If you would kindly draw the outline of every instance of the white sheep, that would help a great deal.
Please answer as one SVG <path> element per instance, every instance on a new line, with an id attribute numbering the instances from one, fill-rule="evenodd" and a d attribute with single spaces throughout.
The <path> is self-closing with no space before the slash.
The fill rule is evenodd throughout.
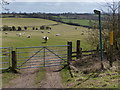
<path id="1" fill-rule="evenodd" d="M 47 32 L 50 33 L 50 31 Z"/>
<path id="2" fill-rule="evenodd" d="M 56 36 L 60 36 L 59 32 L 57 35 L 56 33 Z"/>
<path id="3" fill-rule="evenodd" d="M 20 33 L 15 34 L 19 37 L 23 35 Z"/>
<path id="4" fill-rule="evenodd" d="M 30 33 L 28 36 L 27 34 L 27 38 L 31 38 L 31 37 Z"/>
<path id="5" fill-rule="evenodd" d="M 41 29 L 41 33 L 44 33 L 43 29 L 42 31 Z"/>
<path id="6" fill-rule="evenodd" d="M 45 40 L 45 44 L 49 38 L 47 36 L 43 36 L 42 40 L 43 39 Z"/>

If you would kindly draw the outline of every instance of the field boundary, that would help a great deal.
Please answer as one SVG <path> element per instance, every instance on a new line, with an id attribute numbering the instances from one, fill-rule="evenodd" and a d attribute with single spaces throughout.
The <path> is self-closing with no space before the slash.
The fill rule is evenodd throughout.
<path id="1" fill-rule="evenodd" d="M 18 69 L 17 63 L 18 65 L 19 61 L 25 61 L 21 63 L 23 63 L 23 64 L 32 59 L 33 60 L 34 58 L 36 63 L 36 60 L 38 59 L 40 59 L 40 55 L 36 56 L 38 54 L 40 53 L 38 52 L 42 52 L 43 55 L 42 56 L 43 62 L 41 67 L 45 67 L 45 62 L 47 62 L 47 60 L 45 60 L 46 55 L 47 56 L 46 52 L 47 53 L 48 52 L 54 55 L 54 58 L 56 58 L 56 61 L 54 60 L 52 60 L 54 64 L 54 62 L 58 61 L 58 59 L 65 61 L 63 62 L 60 61 L 58 64 L 54 65 L 53 66 L 64 65 L 62 66 L 67 65 L 69 66 L 70 62 L 73 61 L 80 59 L 81 59 L 88 56 L 89 57 L 98 57 L 100 52 L 99 48 L 97 46 L 96 50 L 89 50 L 83 51 L 80 45 L 80 40 L 77 40 L 76 43 L 76 51 L 73 51 L 72 42 L 70 41 L 67 42 L 67 45 L 62 45 L 50 46 L 46 46 L 30 47 L 18 47 L 13 51 L 12 47 L 11 50 L 9 53 L 10 53 L 9 56 L 10 58 L 11 56 L 11 61 L 9 57 L 8 61 L 10 62 L 8 68 L 5 69 L 12 69 L 10 70 L 15 71 L 17 69 Z M 27 56 L 27 53 L 33 53 L 31 56 L 31 54 Z M 52 56 L 50 55 L 48 55 L 50 58 L 52 58 Z M 16 60 L 19 59 L 20 56 L 21 57 L 20 60 Z M 5 68 L 1 68 L 2 71 Z M 32 50 L 28 50 L 29 49 L 30 49 L 33 48 Z M 22 50 L 23 51 L 18 51 L 18 50 Z M 34 66 L 34 64 L 33 62 L 31 65 L 31 67 L 33 63 Z M 64 57 L 61 55 L 65 55 Z M 37 49 L 37 51 L 34 50 Z M 55 49 L 58 48 L 57 50 Z M 37 57 L 37 59 L 36 59 L 35 58 Z M 25 50 L 26 48 L 27 50 Z M 2 55 L 4 54 L 0 54 Z M 0 56 L 2 57 L 4 56 Z M 51 66 L 53 65 L 49 65 Z M 23 54 L 24 53 L 26 54 Z M 26 59 L 23 59 L 24 58 Z"/>

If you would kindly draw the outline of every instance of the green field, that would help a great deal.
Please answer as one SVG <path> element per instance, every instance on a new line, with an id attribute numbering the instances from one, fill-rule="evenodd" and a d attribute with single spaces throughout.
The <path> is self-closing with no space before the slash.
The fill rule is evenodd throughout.
<path id="1" fill-rule="evenodd" d="M 86 26 L 92 26 L 90 25 L 94 23 L 97 22 L 93 20 L 81 19 L 76 19 L 68 18 L 64 16 L 54 16 L 55 18 L 60 20 L 66 23 L 72 23 Z"/>
<path id="2" fill-rule="evenodd" d="M 62 19 L 62 21 L 69 23 L 67 22 L 71 23 L 69 22 L 78 24 L 88 26 L 90 25 L 89 20 L 85 20 L 75 19 Z"/>
<path id="3" fill-rule="evenodd" d="M 54 26 L 49 26 L 52 28 L 49 34 L 47 29 L 46 31 L 45 29 L 44 33 L 41 33 L 41 30 L 34 30 L 33 32 L 32 27 L 30 30 L 24 31 L 7 31 L 8 33 L 8 35 L 3 34 L 6 32 L 2 32 L 2 46 L 5 47 L 20 47 L 35 46 L 52 45 L 66 45 L 67 43 L 67 41 L 73 41 L 73 46 L 75 46 L 76 39 L 77 40 L 81 40 L 81 45 L 83 48 L 84 49 L 90 49 L 91 47 L 88 43 L 87 45 L 87 40 L 85 40 L 88 34 L 88 32 L 89 30 L 85 28 L 81 27 L 77 27 L 77 31 L 75 28 L 77 26 L 73 26 L 62 24 L 61 24 Z M 26 18 L 4 18 L 3 21 L 3 25 L 13 26 L 11 25 L 18 26 L 34 26 L 43 25 L 43 24 L 45 25 L 56 24 L 57 22 L 41 19 L 27 18 Z M 43 41 L 42 37 L 44 36 L 48 36 L 49 38 L 48 42 L 45 44 L 42 43 Z M 16 36 L 17 33 L 22 33 L 25 32 L 25 34 L 20 37 Z M 29 34 L 31 34 L 31 38 L 29 38 L 25 37 Z M 56 36 L 54 35 L 58 34 L 59 32 L 60 36 Z M 81 33 L 84 33 L 84 35 L 81 35 Z"/>

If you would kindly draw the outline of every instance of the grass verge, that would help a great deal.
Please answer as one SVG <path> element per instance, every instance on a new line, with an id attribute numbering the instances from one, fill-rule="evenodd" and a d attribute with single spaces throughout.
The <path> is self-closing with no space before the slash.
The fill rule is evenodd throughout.
<path id="1" fill-rule="evenodd" d="M 118 72 L 117 67 L 116 69 L 112 67 L 112 68 L 101 71 L 97 71 L 91 72 L 93 71 L 86 73 L 84 73 L 84 70 L 80 70 L 78 69 L 83 69 L 80 67 L 78 68 L 76 68 L 80 71 L 78 72 L 74 72 L 76 71 L 72 70 L 72 73 L 74 77 L 72 78 L 71 78 L 68 70 L 66 69 L 64 69 L 61 73 L 62 81 L 67 88 L 104 88 L 102 89 L 106 88 L 110 88 L 114 90 L 114 89 L 116 90 L 120 89 L 119 83 L 120 79 L 120 76 Z M 88 69 L 85 67 L 84 65 L 84 69 Z"/>
<path id="2" fill-rule="evenodd" d="M 38 71 L 35 78 L 35 84 L 40 85 L 41 81 L 45 78 L 46 71 L 44 67 L 41 67 Z"/>
<path id="3" fill-rule="evenodd" d="M 62 82 L 64 87 L 67 87 L 67 84 L 69 84 L 69 82 L 73 81 L 73 80 L 70 75 L 68 68 L 69 67 L 64 68 L 60 73 L 61 79 L 62 77 Z"/>
<path id="4" fill-rule="evenodd" d="M 12 79 L 17 77 L 19 75 L 11 72 L 4 72 L 6 73 L 2 73 L 2 84 L 3 88 L 6 84 L 8 84 L 11 79 L 12 81 Z"/>

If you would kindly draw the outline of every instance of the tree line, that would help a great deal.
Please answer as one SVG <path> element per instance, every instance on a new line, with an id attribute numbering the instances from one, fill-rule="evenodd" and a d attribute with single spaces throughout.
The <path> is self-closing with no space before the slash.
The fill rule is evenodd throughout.
<path id="1" fill-rule="evenodd" d="M 31 30 L 51 30 L 51 27 L 49 26 L 43 25 L 39 27 L 37 26 L 29 26 L 31 27 L 27 26 L 22 27 L 20 26 L 10 26 L 12 27 L 5 25 L 1 28 L 1 31 L 19 31 L 28 30 L 28 28 L 31 28 Z"/>

